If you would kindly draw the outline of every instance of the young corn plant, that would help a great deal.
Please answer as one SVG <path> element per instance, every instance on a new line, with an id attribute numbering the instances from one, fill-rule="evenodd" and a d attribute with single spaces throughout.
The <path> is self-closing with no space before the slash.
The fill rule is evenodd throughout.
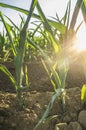
<path id="1" fill-rule="evenodd" d="M 56 21 L 52 21 L 47 19 L 42 11 L 40 6 L 38 2 L 37 4 L 37 8 L 40 16 L 40 18 L 43 23 L 45 29 L 48 34 L 48 35 L 52 42 L 52 44 L 55 50 L 54 51 L 56 58 L 56 62 L 53 63 L 52 59 L 43 54 L 43 55 L 48 62 L 48 65 L 46 65 L 45 61 L 42 60 L 44 66 L 49 76 L 53 87 L 55 92 L 54 93 L 52 96 L 47 108 L 42 117 L 37 124 L 34 129 L 35 130 L 44 120 L 48 115 L 50 111 L 53 106 L 53 104 L 55 100 L 58 96 L 61 96 L 62 106 L 63 106 L 63 110 L 65 110 L 65 93 L 66 95 L 65 88 L 66 78 L 69 67 L 69 63 L 71 59 L 72 55 L 71 53 L 66 50 L 71 50 L 74 43 L 72 43 L 72 39 L 74 38 L 76 33 L 78 29 L 81 24 L 77 27 L 76 32 L 74 29 L 76 22 L 78 14 L 82 4 L 82 1 L 78 0 L 77 0 L 74 11 L 73 16 L 71 22 L 70 21 L 70 14 L 71 0 L 69 0 L 69 2 L 64 16 L 60 21 L 58 17 L 57 18 L 57 23 Z M 56 40 L 56 39 L 53 34 L 54 31 L 53 30 L 54 28 L 58 31 L 60 32 L 60 35 L 57 33 L 59 40 Z M 62 26 L 62 30 L 61 28 Z M 74 31 L 75 33 L 74 35 Z M 73 49 L 72 51 L 74 51 Z M 57 70 L 56 68 L 57 66 Z"/>
<path id="2" fill-rule="evenodd" d="M 3 62 L 4 62 L 11 59 L 9 57 L 10 53 L 10 47 L 8 42 L 7 44 L 8 40 L 6 36 L 5 37 L 4 30 L 2 34 L 0 34 L 0 61 Z"/>
<path id="3" fill-rule="evenodd" d="M 37 124 L 34 129 L 35 130 L 44 120 L 48 115 L 53 106 L 53 104 L 56 98 L 60 96 L 61 97 L 62 107 L 64 112 L 65 110 L 65 83 L 68 70 L 68 64 L 66 60 L 65 59 L 64 54 L 65 53 L 61 52 L 65 50 L 61 47 L 62 46 L 58 44 L 59 42 L 55 37 L 52 30 L 54 26 L 58 31 L 60 31 L 61 34 L 65 33 L 66 29 L 65 25 L 64 25 L 61 23 L 57 23 L 53 21 L 51 21 L 49 22 L 46 18 L 43 12 L 42 11 L 40 6 L 38 2 L 37 4 L 37 7 L 41 20 L 42 21 L 48 36 L 51 40 L 53 48 L 54 48 L 54 52 L 56 56 L 56 60 L 55 62 L 48 56 L 46 55 L 48 54 L 43 53 L 43 51 L 39 48 L 37 48 L 41 51 L 43 58 L 44 56 L 44 60 L 42 60 L 42 62 L 50 78 L 52 85 L 54 89 L 54 93 L 51 98 L 47 108 L 42 117 Z M 58 29 L 61 27 L 64 29 L 62 30 Z M 45 62 L 45 61 L 47 61 L 47 66 Z M 65 30 L 64 32 L 62 31 Z M 51 25 L 52 23 L 52 27 Z"/>
<path id="4" fill-rule="evenodd" d="M 17 49 L 14 45 L 14 44 L 10 31 L 10 27 L 6 22 L 4 19 L 4 18 L 1 12 L 0 11 L 0 16 L 3 23 L 5 27 L 6 31 L 7 34 L 11 45 L 14 58 L 14 63 L 16 74 L 16 81 L 14 78 L 8 70 L 4 65 L 0 64 L 0 70 L 2 70 L 11 80 L 15 87 L 17 93 L 17 97 L 19 101 L 20 110 L 23 106 L 24 101 L 23 103 L 23 101 L 22 92 L 26 90 L 27 88 L 28 90 L 28 86 L 23 86 L 22 83 L 24 74 L 23 70 L 23 66 L 25 54 L 25 50 L 26 38 L 28 25 L 30 21 L 33 11 L 37 2 L 37 0 L 32 0 L 32 1 L 29 13 L 28 12 L 27 18 L 23 27 L 20 33 L 20 38 L 18 42 L 18 46 Z M 8 7 L 9 9 L 9 4 Z"/>

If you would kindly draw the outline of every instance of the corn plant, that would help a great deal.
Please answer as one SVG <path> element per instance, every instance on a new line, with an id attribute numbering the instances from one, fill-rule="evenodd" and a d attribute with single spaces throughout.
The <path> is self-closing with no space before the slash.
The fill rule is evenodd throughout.
<path id="1" fill-rule="evenodd" d="M 0 16 L 3 23 L 5 27 L 9 40 L 11 45 L 14 58 L 14 62 L 16 74 L 16 81 L 14 78 L 11 74 L 7 69 L 5 66 L 1 65 L 0 66 L 0 70 L 1 70 L 10 78 L 16 89 L 17 95 L 19 101 L 19 105 L 21 109 L 23 105 L 22 91 L 27 89 L 28 87 L 27 85 L 26 87 L 22 86 L 22 83 L 24 74 L 23 69 L 23 65 L 25 54 L 25 50 L 26 36 L 28 25 L 30 21 L 30 19 L 34 9 L 37 2 L 37 0 L 33 1 L 35 0 L 32 0 L 32 2 L 29 13 L 28 14 L 27 18 L 23 27 L 20 33 L 20 38 L 18 42 L 18 46 L 17 49 L 14 45 L 14 44 L 10 31 L 10 27 L 6 22 L 4 19 L 3 14 L 2 16 L 2 12 L 0 12 Z M 9 9 L 9 4 L 8 7 Z"/>
<path id="2" fill-rule="evenodd" d="M 0 36 L 0 61 L 4 62 L 5 61 L 9 60 L 10 58 L 9 57 L 10 53 L 10 49 L 9 42 L 7 45 L 8 40 L 4 33 L 4 30 L 2 35 L 1 33 Z"/>
<path id="3" fill-rule="evenodd" d="M 59 17 L 58 20 L 60 23 L 59 25 L 62 25 L 62 28 L 64 24 L 64 33 L 60 31 L 58 26 L 58 23 L 54 21 L 51 21 L 47 20 L 42 11 L 39 4 L 37 2 L 37 8 L 39 12 L 41 19 L 47 32 L 49 32 L 49 36 L 54 44 L 53 45 L 55 49 L 55 53 L 57 54 L 56 58 L 57 58 L 55 63 L 52 63 L 52 60 L 47 57 L 48 65 L 48 67 L 44 61 L 43 60 L 43 64 L 50 78 L 52 84 L 55 91 L 55 92 L 52 96 L 47 108 L 42 117 L 34 129 L 35 129 L 42 123 L 49 113 L 49 112 L 51 109 L 56 98 L 60 95 L 61 95 L 62 104 L 63 106 L 63 110 L 65 110 L 65 83 L 69 65 L 69 60 L 72 60 L 70 59 L 71 53 L 66 52 L 68 51 L 66 50 L 72 48 L 72 44 L 75 44 L 69 41 L 75 37 L 77 31 L 81 24 L 77 27 L 76 31 L 74 31 L 74 29 L 76 22 L 79 11 L 83 2 L 83 1 L 78 0 L 75 6 L 75 7 L 73 15 L 71 22 L 70 21 L 70 13 L 71 1 L 69 1 L 64 17 L 61 19 L 63 20 L 59 20 Z M 54 37 L 53 39 L 53 35 L 51 27 L 52 26 L 60 32 L 60 35 L 58 35 L 59 39 L 59 43 L 58 41 L 56 46 L 56 41 Z M 57 72 L 56 67 L 57 65 L 58 70 Z M 60 42 L 60 47 L 59 45 Z M 84 97 L 85 99 L 85 94 Z M 63 25 L 61 24 L 63 23 Z M 69 42 L 69 46 L 68 44 Z"/>

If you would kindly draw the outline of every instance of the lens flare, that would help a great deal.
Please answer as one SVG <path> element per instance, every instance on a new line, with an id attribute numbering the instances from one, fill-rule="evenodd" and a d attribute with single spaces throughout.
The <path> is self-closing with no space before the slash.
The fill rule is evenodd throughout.
<path id="1" fill-rule="evenodd" d="M 80 31 L 77 37 L 76 48 L 77 51 L 79 52 L 86 51 L 86 27 L 84 25 L 84 28 L 80 30 Z"/>
<path id="2" fill-rule="evenodd" d="M 86 49 L 86 40 L 83 36 L 81 39 L 80 37 L 77 41 L 76 46 L 77 51 L 82 52 L 80 51 L 85 51 Z"/>

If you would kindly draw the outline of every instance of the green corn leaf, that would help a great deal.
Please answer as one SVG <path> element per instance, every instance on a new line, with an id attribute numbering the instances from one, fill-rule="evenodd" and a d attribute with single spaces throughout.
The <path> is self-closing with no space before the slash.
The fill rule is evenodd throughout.
<path id="1" fill-rule="evenodd" d="M 54 27 L 56 29 L 62 34 L 65 34 L 66 28 L 66 26 L 61 23 L 59 23 L 55 21 L 51 21 L 49 20 L 50 25 Z"/>
<path id="2" fill-rule="evenodd" d="M 9 5 L 4 3 L 0 3 L 0 6 L 6 8 L 10 8 L 25 14 L 28 15 L 29 11 L 15 6 Z M 65 31 L 65 26 L 63 24 L 54 22 L 54 21 L 47 19 L 51 25 L 57 28 L 60 32 L 64 33 Z M 34 13 L 33 12 L 32 17 L 40 20 L 40 16 Z M 45 17 L 45 19 L 46 19 L 46 18 Z"/>
<path id="3" fill-rule="evenodd" d="M 55 92 L 56 90 L 56 85 L 52 78 L 53 74 L 50 70 L 48 65 L 48 68 L 44 61 L 43 59 L 42 62 L 42 63 L 49 77 L 54 89 Z"/>
<path id="4" fill-rule="evenodd" d="M 8 24 L 11 29 L 9 30 L 11 31 L 14 38 L 16 38 L 16 30 L 18 32 L 19 31 L 20 33 L 20 28 L 8 17 L 5 15 L 5 16 L 9 21 L 12 25 L 11 28 L 9 24 Z"/>
<path id="5" fill-rule="evenodd" d="M 0 64 L 0 70 L 6 74 L 9 78 L 15 87 L 16 91 L 18 90 L 17 84 L 14 78 L 10 72 L 4 65 Z"/>
<path id="6" fill-rule="evenodd" d="M 10 49 L 7 49 L 4 55 L 3 60 L 4 62 L 8 60 L 10 53 Z"/>
<path id="7" fill-rule="evenodd" d="M 52 41 L 52 43 L 56 53 L 58 53 L 59 49 L 59 47 L 53 33 L 50 25 L 43 12 L 40 6 L 39 2 L 38 1 L 36 6 L 40 16 L 41 21 L 43 22 L 44 26 L 50 37 Z"/>
<path id="8" fill-rule="evenodd" d="M 37 2 L 37 0 L 32 0 L 32 1 L 29 13 L 26 20 L 24 25 L 20 33 L 20 38 L 18 52 L 16 57 L 15 58 L 15 62 L 16 74 L 17 78 L 18 86 L 21 86 L 22 85 L 23 75 L 24 77 L 23 69 L 23 65 L 25 53 L 25 49 L 26 37 L 26 33 L 28 26 L 29 23 L 34 9 Z"/>
<path id="9" fill-rule="evenodd" d="M 47 60 L 48 66 L 49 71 L 48 69 L 49 72 L 48 72 L 50 76 L 52 72 L 53 76 L 53 77 L 55 81 L 56 85 L 56 86 L 61 87 L 62 85 L 61 86 L 61 81 L 59 75 L 58 74 L 53 67 L 53 65 L 50 58 L 48 57 L 46 53 L 44 53 L 42 49 L 30 39 L 28 37 L 27 41 L 28 39 L 29 44 L 33 45 L 36 49 L 40 51 L 45 60 L 46 62 Z M 47 68 L 46 67 L 46 69 L 47 69 Z"/>
<path id="10" fill-rule="evenodd" d="M 72 17 L 72 19 L 70 25 L 70 29 L 74 30 L 74 29 L 78 15 L 83 2 L 83 0 L 77 0 L 74 10 Z"/>
<path id="11" fill-rule="evenodd" d="M 48 115 L 53 106 L 53 104 L 56 98 L 61 95 L 62 92 L 63 94 L 64 90 L 60 88 L 59 89 L 58 88 L 54 94 L 53 94 L 49 103 L 46 110 L 43 115 L 42 117 L 37 124 L 34 129 L 35 130 L 38 128 Z"/>
<path id="12" fill-rule="evenodd" d="M 62 87 L 64 88 L 65 87 L 65 83 L 67 75 L 68 69 L 69 69 L 69 65 L 68 65 L 67 61 L 66 61 L 63 59 L 62 59 L 59 64 L 60 64 L 59 71 L 59 75 L 61 82 Z"/>
<path id="13" fill-rule="evenodd" d="M 25 23 L 25 21 L 24 17 L 20 14 L 19 15 L 23 24 Z"/>
<path id="14" fill-rule="evenodd" d="M 44 51 L 36 44 L 29 38 L 27 38 L 28 43 L 30 44 L 35 48 L 40 51 L 42 55 L 46 61 L 49 60 L 50 60 L 46 53 L 44 53 Z"/>
<path id="15" fill-rule="evenodd" d="M 37 25 L 36 29 L 34 29 L 34 31 L 32 35 L 32 37 L 33 37 L 40 27 L 42 23 L 38 24 L 40 25 Z"/>
<path id="16" fill-rule="evenodd" d="M 62 19 L 61 18 L 61 22 L 63 20 L 64 25 L 66 25 L 67 20 L 68 8 L 68 4 L 64 15 Z"/>
<path id="17" fill-rule="evenodd" d="M 25 78 L 26 86 L 29 86 L 28 73 L 28 67 L 29 66 L 25 65 Z"/>
<path id="18" fill-rule="evenodd" d="M 82 4 L 81 8 L 82 14 L 85 22 L 86 24 L 86 1 L 84 0 L 84 2 Z"/>
<path id="19" fill-rule="evenodd" d="M 28 14 L 28 10 L 27 10 L 14 6 L 3 3 L 0 2 L 0 6 L 6 8 L 14 9 L 15 10 L 25 14 Z"/>
<path id="20" fill-rule="evenodd" d="M 49 70 L 48 69 L 43 59 L 41 59 L 43 65 L 48 75 L 50 76 Z"/>
<path id="21" fill-rule="evenodd" d="M 49 65 L 52 76 L 52 79 L 56 85 L 56 87 L 60 87 L 58 88 L 62 87 L 61 80 L 59 75 L 57 71 L 55 70 L 56 64 L 55 65 L 49 64 L 50 66 Z"/>
<path id="22" fill-rule="evenodd" d="M 86 101 L 86 86 L 85 83 L 82 87 L 81 94 L 81 100 L 84 104 Z"/>
<path id="23" fill-rule="evenodd" d="M 16 56 L 16 50 L 14 46 L 12 38 L 10 33 L 11 29 L 11 26 L 9 24 L 8 25 L 4 19 L 3 14 L 2 16 L 2 12 L 0 12 L 0 16 L 4 25 L 8 36 L 11 43 L 12 49 L 14 56 Z"/>
<path id="24" fill-rule="evenodd" d="M 53 86 L 54 91 L 56 91 L 56 87 L 57 87 L 55 83 L 52 79 L 51 77 L 51 82 Z"/>
<path id="25" fill-rule="evenodd" d="M 83 0 L 84 5 L 86 6 L 86 0 Z"/>
<path id="26" fill-rule="evenodd" d="M 81 26 L 83 22 L 83 20 L 77 27 L 75 31 L 76 35 Z"/>
<path id="27" fill-rule="evenodd" d="M 71 9 L 70 11 L 71 7 L 71 0 L 69 0 L 67 7 L 66 13 L 67 12 L 66 18 L 66 22 L 67 30 L 66 31 L 68 30 L 70 17 L 70 13 Z M 66 32 L 66 33 L 67 33 L 68 32 Z"/>
<path id="28" fill-rule="evenodd" d="M 10 22 L 17 30 L 21 30 L 17 27 L 19 26 L 16 26 L 16 25 L 10 18 L 5 15 L 5 16 Z"/>
<path id="29" fill-rule="evenodd" d="M 25 14 L 28 15 L 29 11 L 25 9 L 24 9 L 14 6 L 3 3 L 0 2 L 0 6 L 5 8 L 9 8 L 20 12 Z M 32 17 L 39 19 L 40 19 L 39 15 L 38 15 L 34 13 L 33 12 Z"/>

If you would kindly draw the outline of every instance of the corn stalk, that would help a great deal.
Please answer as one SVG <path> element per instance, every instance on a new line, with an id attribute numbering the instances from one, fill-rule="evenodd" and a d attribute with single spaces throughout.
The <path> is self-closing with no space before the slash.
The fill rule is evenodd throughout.
<path id="1" fill-rule="evenodd" d="M 30 21 L 33 11 L 37 2 L 37 0 L 32 0 L 31 7 L 30 5 L 30 10 L 28 14 L 27 18 L 23 27 L 20 33 L 19 45 L 18 48 L 15 48 L 14 45 L 12 37 L 11 38 L 10 28 L 6 22 L 5 21 L 3 17 L 1 11 L 0 14 L 1 18 L 5 27 L 7 34 L 9 38 L 10 42 L 12 46 L 14 57 L 14 62 L 16 74 L 16 79 L 17 79 L 16 83 L 13 77 L 7 69 L 2 65 L 0 65 L 0 69 L 11 79 L 13 80 L 10 80 L 14 82 L 11 82 L 15 85 L 17 93 L 17 95 L 19 102 L 20 110 L 23 106 L 23 102 L 22 91 L 27 89 L 29 87 L 25 86 L 27 87 L 22 86 L 23 76 L 24 76 L 23 67 L 25 52 L 26 38 L 28 25 Z M 10 7 L 8 4 L 8 8 Z"/>

